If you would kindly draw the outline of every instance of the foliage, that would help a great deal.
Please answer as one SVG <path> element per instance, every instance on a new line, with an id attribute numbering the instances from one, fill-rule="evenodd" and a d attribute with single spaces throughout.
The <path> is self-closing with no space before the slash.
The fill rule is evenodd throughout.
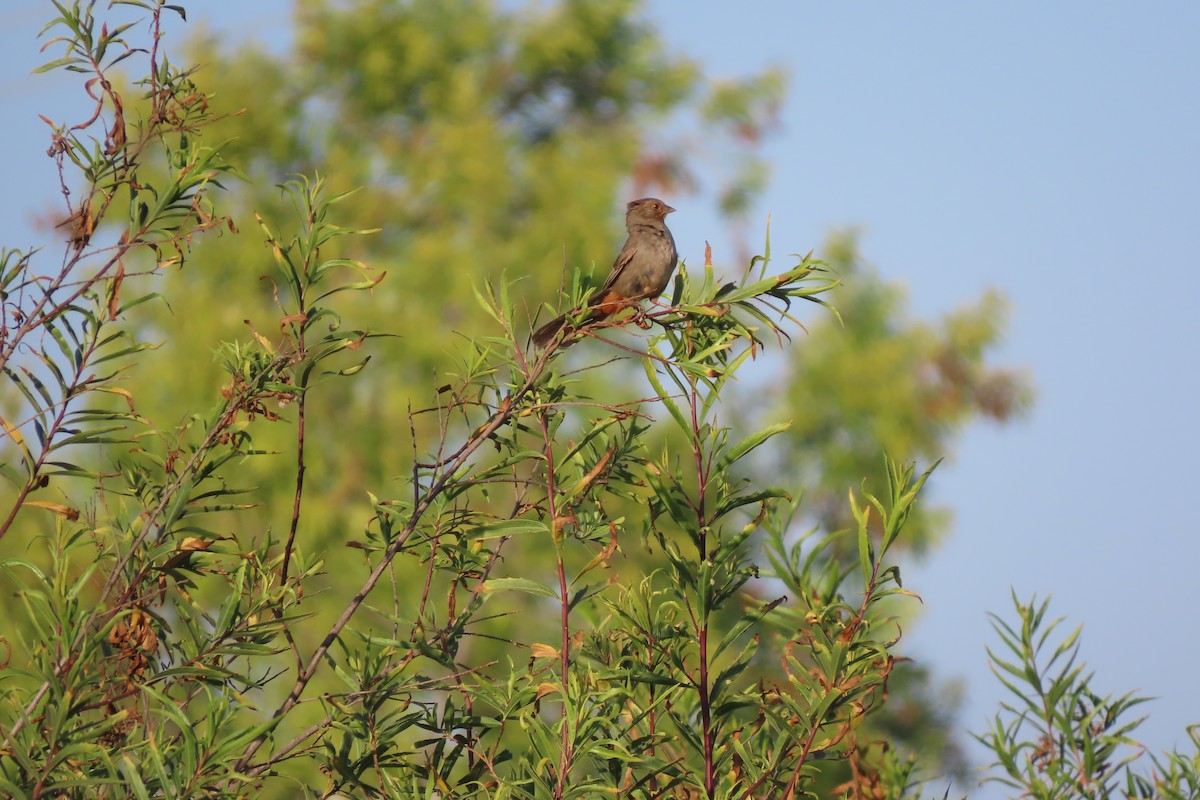
<path id="1" fill-rule="evenodd" d="M 768 129 L 784 85 L 776 72 L 739 79 L 735 86 L 703 77 L 700 63 L 670 52 L 631 1 L 592 0 L 529 5 L 435 0 L 309 0 L 297 3 L 289 47 L 273 51 L 251 41 L 223 40 L 200 33 L 187 46 L 210 92 L 211 137 L 251 180 L 231 186 L 224 210 L 241 228 L 251 227 L 255 212 L 276 229 L 288 223 L 290 211 L 274 187 L 295 174 L 322 174 L 331 193 L 356 192 L 341 205 L 346 218 L 379 234 L 338 241 L 333 254 L 362 261 L 389 275 L 386 292 L 345 299 L 345 311 L 364 326 L 396 335 L 371 347 L 390 367 L 367 372 L 357 390 L 313 399 L 312 416 L 338 419 L 335 438 L 314 429 L 310 452 L 330 479 L 312 487 L 310 515 L 318 526 L 330 532 L 351 523 L 344 515 L 363 487 L 408 472 L 407 445 L 387 453 L 374 445 L 378 428 L 406 430 L 408 404 L 420 405 L 441 383 L 458 335 L 486 334 L 489 319 L 477 311 L 472 287 L 520 275 L 512 290 L 520 313 L 532 316 L 579 265 L 597 264 L 597 277 L 608 267 L 621 218 L 612 211 L 635 193 L 681 191 L 688 185 L 743 186 L 757 172 L 755 142 Z M 143 320 L 145 328 L 175 333 L 142 360 L 160 380 L 144 401 L 147 415 L 164 419 L 183 418 L 197 393 L 211 392 L 223 378 L 208 354 L 209 341 L 240 337 L 249 311 L 227 300 L 233 292 L 264 307 L 271 302 L 271 283 L 253 283 L 262 247 L 250 237 L 222 235 L 196 243 L 191 259 L 202 268 L 163 275 L 163 291 L 207 312 L 193 315 L 154 305 Z M 265 458 L 247 468 L 267 502 L 250 514 L 260 524 L 285 525 L 291 478 Z M 657 123 L 681 115 L 704 119 L 704 143 L 649 133 Z M 286 438 L 267 432 L 260 441 L 267 450 L 286 447 Z M 261 330 L 272 322 L 250 315 Z"/>
<path id="2" fill-rule="evenodd" d="M 28 504 L 73 518 L 78 511 L 30 499 L 31 494 L 66 476 L 101 477 L 97 474 L 57 460 L 68 448 L 116 442 L 127 423 L 138 420 L 129 392 L 115 385 L 123 360 L 144 348 L 114 324 L 118 318 L 146 300 L 145 296 L 130 298 L 123 287 L 136 274 L 126 272 L 127 261 L 140 250 L 154 254 L 158 271 L 181 263 L 193 235 L 224 223 L 214 215 L 206 190 L 231 170 L 194 133 L 205 117 L 204 98 L 198 94 L 188 72 L 173 66 L 155 45 L 147 52 L 130 47 L 123 37 L 133 23 L 100 27 L 89 8 L 59 8 L 62 15 L 43 30 L 64 29 L 46 45 L 64 45 L 65 55 L 44 65 L 41 71 L 60 68 L 87 76 L 87 93 L 94 106 L 90 117 L 74 126 L 53 123 L 49 153 L 58 166 L 65 210 L 63 223 L 69 239 L 59 267 L 46 273 L 33 269 L 34 250 L 0 252 L 0 297 L 3 303 L 3 327 L 0 331 L 0 370 L 22 399 L 6 405 L 3 427 L 15 451 L 15 463 L 5 463 L 2 476 L 18 488 L 17 498 L 0 527 L 0 538 L 9 532 L 18 510 Z M 113 67 L 141 53 L 147 62 L 147 74 L 139 83 L 147 99 L 148 112 L 140 121 L 126 121 L 123 100 L 106 76 Z M 124 414 L 101 409 L 105 394 L 121 397 L 128 403 Z M 143 163 L 156 155 L 164 162 L 159 180 L 147 179 Z M 113 242 L 96 231 L 102 219 L 120 229 Z M 72 192 L 70 171 L 77 170 L 83 185 Z M 113 208 L 128 209 L 128 217 L 116 220 Z M 36 441 L 28 442 L 21 431 L 33 429 Z M 160 32 L 156 15 L 151 33 L 156 42 Z"/>
<path id="3" fill-rule="evenodd" d="M 340 206 L 345 218 L 381 233 L 335 242 L 335 254 L 369 263 L 389 278 L 377 294 L 344 297 L 344 310 L 361 327 L 396 335 L 369 348 L 387 368 L 368 370 L 348 390 L 311 397 L 308 454 L 321 480 L 309 483 L 305 501 L 313 545 L 327 549 L 331 568 L 311 590 L 349 591 L 349 555 L 339 548 L 364 490 L 411 471 L 408 442 L 378 432 L 408 430 L 408 412 L 444 383 L 460 337 L 490 336 L 491 319 L 476 310 L 473 287 L 519 276 L 510 290 L 521 319 L 547 315 L 544 303 L 562 283 L 571 295 L 575 265 L 593 265 L 592 282 L 601 279 L 618 242 L 621 202 L 644 193 L 712 197 L 742 238 L 748 212 L 770 174 L 758 149 L 774 129 L 787 78 L 778 68 L 731 76 L 712 76 L 702 55 L 674 52 L 633 0 L 585 0 L 516 4 L 479 0 L 305 0 L 294 5 L 293 35 L 283 48 L 201 33 L 188 46 L 212 95 L 213 137 L 252 180 L 230 187 L 224 210 L 244 228 L 253 210 L 276 228 L 290 224 L 275 185 L 294 173 L 323 174 L 334 194 L 361 188 Z M 1003 329 L 1002 298 L 991 294 L 944 325 L 910 321 L 899 301 L 871 304 L 870 297 L 898 295 L 836 239 L 819 248 L 846 282 L 838 302 L 846 327 L 829 314 L 797 315 L 814 332 L 803 348 L 788 348 L 724 392 L 727 418 L 756 428 L 789 418 L 793 426 L 764 444 L 742 467 L 769 484 L 785 473 L 806 490 L 800 522 L 834 530 L 854 524 L 842 499 L 847 485 L 885 485 L 881 449 L 902 461 L 929 462 L 952 450 L 957 433 L 980 417 L 1006 420 L 1026 405 L 1027 385 L 989 364 Z M 144 413 L 165 421 L 184 418 L 196 396 L 211 392 L 223 378 L 207 354 L 210 341 L 239 337 L 248 316 L 262 331 L 275 324 L 253 312 L 270 303 L 270 282 L 254 283 L 261 249 L 252 237 L 226 236 L 198 242 L 191 259 L 201 267 L 165 275 L 163 293 L 188 299 L 207 313 L 171 315 L 160 306 L 150 307 L 144 327 L 173 334 L 142 360 L 155 385 L 141 390 Z M 879 719 L 907 748 L 937 754 L 949 772 L 962 765 L 949 722 L 952 691 L 931 687 L 920 666 L 904 663 L 893 676 L 897 713 Z M 257 486 L 258 507 L 227 525 L 289 526 L 294 481 L 282 459 L 258 459 L 245 466 L 245 482 Z M 581 373 L 578 391 L 600 402 L 616 403 L 647 390 L 639 369 L 616 366 L 595 380 Z M 948 532 L 948 514 L 923 503 L 899 546 L 918 551 Z M 996 414 L 974 399 L 966 374 L 1014 387 L 1008 412 Z M 553 571 L 546 549 L 516 541 L 509 552 L 535 574 Z M 491 619 L 489 634 L 507 638 L 528 620 L 514 615 Z M 290 431 L 265 430 L 256 439 L 263 450 L 287 450 Z M 432 414 L 413 422 L 421 439 L 439 436 Z M 404 603 L 417 602 L 417 582 L 400 577 Z M 763 374 L 779 375 L 777 395 L 759 391 Z M 656 424 L 643 437 L 658 440 L 673 436 L 670 427 Z M 931 382 L 940 364 L 964 367 Z M 844 560 L 855 555 L 839 545 L 827 552 Z M 259 303 L 228 303 L 231 294 Z"/>
<path id="4" fill-rule="evenodd" d="M 247 38 L 200 34 L 189 40 L 188 57 L 200 64 L 214 119 L 208 134 L 251 179 L 231 185 L 222 210 L 241 227 L 250 228 L 254 212 L 278 230 L 288 225 L 290 211 L 274 187 L 294 174 L 322 174 L 335 195 L 359 189 L 339 207 L 344 218 L 379 234 L 339 239 L 328 253 L 371 264 L 387 281 L 378 293 L 344 296 L 342 308 L 356 326 L 395 334 L 369 347 L 386 369 L 367 370 L 349 389 L 312 395 L 307 454 L 320 480 L 309 482 L 305 495 L 311 545 L 326 548 L 331 567 L 311 590 L 349 591 L 350 553 L 340 548 L 364 490 L 411 471 L 409 444 L 379 431 L 408 431 L 408 411 L 445 383 L 460 337 L 490 336 L 491 319 L 477 311 L 473 287 L 508 276 L 519 317 L 544 317 L 555 288 L 577 293 L 576 265 L 600 281 L 620 240 L 618 207 L 637 195 L 713 197 L 742 240 L 748 211 L 770 175 L 758 148 L 773 131 L 788 81 L 778 68 L 731 76 L 712 76 L 701 53 L 675 52 L 634 0 L 580 0 L 517 4 L 480 0 L 297 0 L 287 44 L 269 49 Z M 959 431 L 980 418 L 1010 420 L 1028 403 L 1028 382 L 991 365 L 1004 326 L 1003 299 L 993 293 L 943 323 L 908 320 L 897 290 L 862 266 L 846 240 L 835 239 L 819 249 L 845 282 L 838 304 L 847 325 L 824 313 L 796 315 L 813 333 L 803 348 L 787 348 L 724 392 L 727 419 L 755 428 L 791 419 L 791 429 L 763 444 L 742 467 L 766 483 L 788 473 L 807 498 L 799 523 L 834 530 L 854 524 L 843 499 L 847 485 L 885 485 L 881 449 L 902 461 L 930 462 L 951 451 Z M 155 304 L 142 316 L 141 331 L 165 341 L 141 357 L 146 377 L 130 376 L 145 415 L 160 420 L 186 419 L 196 396 L 212 393 L 224 378 L 208 343 L 242 336 L 247 317 L 262 331 L 276 324 L 256 311 L 271 306 L 271 282 L 256 282 L 262 247 L 252 236 L 221 236 L 195 243 L 191 268 L 163 275 L 160 291 L 205 312 L 186 314 Z M 900 714 L 881 721 L 911 749 L 937 754 L 949 772 L 962 764 L 949 721 L 952 691 L 930 685 L 920 666 L 904 663 L 893 676 Z M 255 459 L 244 466 L 244 482 L 256 487 L 257 508 L 223 524 L 289 528 L 294 480 L 284 459 Z M 579 393 L 614 404 L 647 391 L 641 370 L 616 368 L 580 375 Z M 948 512 L 923 503 L 899 546 L 918 552 L 948 532 Z M 535 574 L 553 571 L 547 550 L 518 540 L 509 552 Z M 972 394 L 976 383 L 1012 388 L 1011 402 L 997 413 Z M 287 451 L 291 432 L 281 427 L 257 433 L 262 450 Z M 412 424 L 423 441 L 439 435 L 433 415 L 421 415 Z M 491 619 L 490 635 L 513 636 L 518 615 Z M 404 603 L 417 602 L 417 582 L 400 577 Z M 656 425 L 643 436 L 658 440 L 673 436 L 670 426 Z M 698 264 L 698 248 L 681 241 L 681 251 Z M 838 545 L 828 552 L 845 561 L 855 553 Z"/>
<path id="5" fill-rule="evenodd" d="M 836 300 L 841 320 L 817 319 L 808 327 L 820 347 L 790 351 L 783 405 L 789 409 L 803 409 L 766 468 L 773 472 L 785 463 L 807 485 L 814 521 L 832 529 L 851 523 L 841 499 L 846 485 L 867 476 L 873 481 L 884 479 L 876 455 L 881 447 L 908 460 L 938 459 L 950 452 L 954 436 L 978 417 L 1002 423 L 1022 414 L 1031 404 L 1033 392 L 1028 377 L 1012 369 L 987 364 L 987 355 L 1002 338 L 1007 307 L 1004 296 L 991 290 L 969 306 L 949 313 L 936 323 L 908 319 L 902 287 L 882 281 L 862 259 L 854 233 L 845 231 L 830 238 L 821 250 L 846 285 Z M 950 520 L 945 510 L 925 503 L 911 523 L 907 546 L 923 551 L 946 535 Z"/>
<path id="6" fill-rule="evenodd" d="M 831 234 L 819 251 L 842 280 L 835 299 L 839 315 L 820 315 L 806 322 L 806 346 L 784 349 L 773 363 L 770 382 L 761 382 L 742 416 L 746 425 L 761 425 L 783 416 L 793 423 L 752 458 L 748 472 L 761 482 L 786 473 L 806 489 L 800 522 L 825 530 L 839 530 L 856 524 L 844 501 L 845 487 L 864 481 L 877 487 L 887 480 L 879 449 L 905 461 L 930 461 L 952 454 L 956 437 L 970 424 L 982 418 L 1002 424 L 1017 418 L 1031 405 L 1033 391 L 1027 375 L 993 363 L 992 354 L 1003 336 L 1007 306 L 1002 294 L 992 290 L 968 305 L 932 321 L 911 318 L 902 286 L 882 278 L 862 257 L 854 231 Z M 901 662 L 893 676 L 891 702 L 865 725 L 869 737 L 887 740 L 904 752 L 919 752 L 937 773 L 963 780 L 968 772 L 966 758 L 955 732 L 958 687 L 935 682 L 926 660 Z M 899 546 L 920 556 L 951 533 L 951 511 L 928 498 L 914 510 Z M 849 567 L 858 555 L 851 541 L 834 542 L 825 555 Z M 894 609 L 911 620 L 916 607 Z"/>
<path id="7" fill-rule="evenodd" d="M 493 330 L 460 345 L 457 372 L 430 407 L 409 412 L 413 465 L 405 492 L 371 499 L 371 521 L 349 543 L 363 558 L 354 593 L 320 602 L 341 610 L 314 646 L 308 643 L 314 599 L 304 597 L 325 557 L 306 537 L 307 403 L 328 380 L 353 379 L 367 363 L 356 353 L 372 334 L 343 325 L 343 299 L 374 290 L 382 276 L 336 253 L 338 240 L 370 233 L 339 228 L 329 214 L 346 197 L 305 178 L 288 183 L 299 232 L 288 236 L 261 220 L 276 276 L 271 282 L 278 332 L 216 348 L 227 381 L 211 408 L 174 429 L 157 429 L 136 411 L 141 397 L 120 384 L 144 347 L 126 344 L 147 295 L 123 301 L 124 259 L 140 249 L 159 271 L 180 264 L 193 235 L 222 224 L 206 190 L 231 168 L 200 143 L 211 113 L 206 97 L 158 51 L 164 5 L 138 3 L 150 49 L 121 40 L 138 22 L 108 28 L 89 7 L 59 6 L 69 57 L 47 66 L 85 70 L 98 112 L 82 126 L 55 128 L 65 182 L 74 163 L 84 186 L 61 274 L 45 278 L 32 268 L 32 254 L 12 255 L 5 273 L 5 373 L 28 407 L 5 426 L 14 492 L 6 528 L 43 529 L 26 556 L 7 555 L 1 564 L 21 603 L 4 684 L 0 782 L 10 796 L 237 796 L 304 783 L 306 792 L 403 796 L 582 796 L 599 789 L 639 796 L 752 796 L 809 787 L 823 758 L 861 759 L 854 726 L 882 701 L 897 631 L 871 610 L 879 598 L 902 591 L 886 558 L 925 478 L 893 464 L 888 495 L 857 500 L 859 571 L 831 573 L 787 535 L 788 493 L 737 477 L 737 463 L 780 429 L 738 436 L 716 418 L 721 390 L 763 346 L 756 333 L 786 324 L 796 299 L 815 300 L 837 282 L 808 256 L 776 275 L 747 273 L 740 282 L 722 282 L 710 262 L 697 274 L 680 271 L 670 303 L 634 317 L 639 326 L 657 326 L 645 352 L 615 341 L 608 345 L 643 366 L 654 396 L 615 404 L 588 401 L 562 347 L 529 354 L 507 281 L 488 284 L 477 294 Z M 250 508 L 244 465 L 268 456 L 255 437 L 291 421 L 294 489 L 287 536 L 226 524 Z M 474 644 L 490 614 L 513 613 L 512 594 L 531 594 L 557 617 L 555 640 L 503 640 L 504 659 L 481 659 Z M 760 527 L 772 531 L 774 576 L 798 594 L 762 604 L 743 587 L 758 579 L 743 544 Z M 147 66 L 145 109 L 135 118 L 107 76 L 108 58 Z M 511 540 L 532 538 L 552 554 L 555 583 L 505 563 Z M 665 409 L 688 446 L 652 455 L 643 436 L 656 408 Z M 604 578 L 621 552 L 643 548 L 657 554 L 658 566 L 624 582 Z M 395 567 L 400 561 L 419 565 L 425 577 L 416 607 L 401 606 Z M 773 684 L 740 678 L 754 660 L 779 657 L 786 680 Z M 115 244 L 96 243 L 91 234 L 124 206 L 131 212 Z M 151 152 L 165 157 L 166 184 L 141 168 Z M 429 416 L 438 435 L 431 448 L 416 437 L 416 420 Z M 635 499 L 648 514 L 613 514 L 610 499 Z M 729 630 L 713 622 L 726 609 L 739 608 L 744 620 Z M 344 688 L 311 694 L 318 675 Z M 91 125 L 103 131 L 104 143 L 80 138 Z M 887 533 L 877 542 L 868 530 L 875 517 Z M 609 321 L 579 332 L 598 339 Z"/>
<path id="8" fill-rule="evenodd" d="M 993 615 L 993 626 L 1004 647 L 999 653 L 989 650 L 992 671 L 1012 696 L 978 740 L 996 755 L 996 774 L 989 778 L 1029 798 L 1194 798 L 1200 795 L 1200 724 L 1188 729 L 1193 754 L 1174 752 L 1162 757 L 1149 755 L 1151 769 L 1148 775 L 1136 770 L 1148 755 L 1133 737 L 1145 717 L 1131 718 L 1130 712 L 1147 699 L 1130 693 L 1117 697 L 1098 695 L 1092 686 L 1094 677 L 1079 660 L 1081 627 L 1061 636 L 1057 631 L 1062 619 L 1047 619 L 1049 600 L 1022 603 L 1013 595 L 1018 624 L 1013 626 Z"/>

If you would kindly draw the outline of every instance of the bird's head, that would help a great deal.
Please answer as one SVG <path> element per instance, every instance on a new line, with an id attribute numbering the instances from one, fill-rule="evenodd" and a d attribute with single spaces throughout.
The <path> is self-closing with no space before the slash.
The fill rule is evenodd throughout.
<path id="1" fill-rule="evenodd" d="M 635 220 L 642 221 L 662 221 L 669 214 L 676 210 L 659 199 L 648 197 L 631 201 L 627 205 L 627 220 L 631 222 Z"/>

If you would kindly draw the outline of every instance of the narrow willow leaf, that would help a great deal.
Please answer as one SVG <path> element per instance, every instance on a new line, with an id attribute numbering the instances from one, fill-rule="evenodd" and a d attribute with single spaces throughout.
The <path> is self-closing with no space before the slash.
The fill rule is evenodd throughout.
<path id="1" fill-rule="evenodd" d="M 483 592 L 516 591 L 525 592 L 542 596 L 558 599 L 558 594 L 548 586 L 534 580 L 525 578 L 496 578 L 485 581 L 482 586 Z"/>

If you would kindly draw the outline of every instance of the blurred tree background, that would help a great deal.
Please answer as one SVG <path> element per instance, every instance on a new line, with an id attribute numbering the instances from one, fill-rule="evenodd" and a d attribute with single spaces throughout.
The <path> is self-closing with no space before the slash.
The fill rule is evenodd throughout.
<path id="1" fill-rule="evenodd" d="M 454 366 L 449 356 L 460 334 L 485 334 L 492 322 L 480 312 L 472 291 L 488 279 L 515 278 L 531 319 L 546 316 L 569 269 L 593 266 L 602 279 L 621 240 L 622 203 L 643 194 L 660 194 L 686 214 L 689 203 L 715 202 L 732 224 L 760 225 L 746 216 L 770 172 L 755 148 L 774 128 L 786 78 L 775 69 L 729 81 L 705 74 L 700 56 L 670 51 L 632 0 L 564 0 L 519 6 L 478 0 L 296 0 L 292 49 L 279 55 L 239 41 L 235 47 L 203 32 L 191 40 L 189 59 L 204 65 L 198 76 L 224 119 L 206 134 L 248 178 L 230 185 L 225 207 L 242 230 L 255 226 L 254 212 L 275 225 L 288 213 L 277 185 L 295 173 L 320 173 L 333 193 L 360 188 L 339 206 L 339 218 L 379 233 L 348 238 L 340 255 L 361 260 L 385 278 L 353 312 L 377 332 L 395 335 L 365 346 L 374 360 L 358 381 L 327 386 L 311 396 L 307 414 L 337 436 L 311 436 L 301 551 L 326 550 L 328 588 L 340 589 L 339 560 L 363 557 L 342 544 L 366 516 L 366 492 L 407 474 L 412 457 L 408 411 L 428 404 Z M 996 292 L 937 321 L 911 319 L 902 289 L 862 262 L 854 233 L 839 233 L 815 248 L 846 283 L 831 296 L 845 324 L 823 312 L 806 316 L 812 336 L 761 365 L 761 381 L 743 389 L 743 415 L 792 421 L 792 429 L 758 456 L 760 468 L 804 494 L 798 524 L 844 527 L 845 491 L 863 481 L 881 487 L 884 449 L 899 460 L 931 460 L 949 453 L 964 426 L 983 418 L 1006 423 L 1029 404 L 1032 388 L 1020 374 L 993 365 L 990 354 L 1005 332 L 1005 300 Z M 155 384 L 141 413 L 165 426 L 181 423 L 199 397 L 215 396 L 225 378 L 211 356 L 212 342 L 245 337 L 247 320 L 226 298 L 257 295 L 263 314 L 249 323 L 267 339 L 278 331 L 260 236 L 207 237 L 190 251 L 187 267 L 165 276 L 162 294 L 188 298 L 186 307 L 158 307 L 159 325 L 175 334 L 145 360 Z M 908 664 L 895 672 L 888 733 L 939 761 L 935 771 L 962 767 L 952 731 L 953 690 L 931 685 L 922 668 Z M 257 515 L 264 530 L 285 531 L 294 489 L 291 459 L 281 455 L 273 472 L 267 459 L 254 460 Z M 924 504 L 906 539 L 920 551 L 949 531 L 950 512 Z M 620 362 L 590 394 L 628 399 L 640 388 L 640 368 L 622 386 Z M 516 547 L 505 556 L 512 574 L 541 570 L 543 554 Z M 257 438 L 286 451 L 293 432 L 281 425 Z M 745 266 L 717 253 L 717 270 L 739 275 Z M 626 558 L 641 558 L 637 543 L 621 543 Z M 525 640 L 538 622 L 528 616 L 520 622 Z M 681 243 L 681 252 L 697 253 L 700 243 Z M 499 636 L 515 623 L 496 620 Z M 321 616 L 319 600 L 306 609 Z"/>

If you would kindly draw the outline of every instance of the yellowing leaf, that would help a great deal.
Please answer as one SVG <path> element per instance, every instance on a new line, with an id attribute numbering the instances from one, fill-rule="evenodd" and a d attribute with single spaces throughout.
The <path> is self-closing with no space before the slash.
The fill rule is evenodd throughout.
<path id="1" fill-rule="evenodd" d="M 560 650 L 547 644 L 539 643 L 534 643 L 530 646 L 532 658 L 547 658 L 558 659 Z"/>
<path id="2" fill-rule="evenodd" d="M 62 504 L 34 500 L 26 500 L 25 505 L 42 508 L 65 517 L 71 521 L 78 521 L 80 514 L 79 510 Z"/>

